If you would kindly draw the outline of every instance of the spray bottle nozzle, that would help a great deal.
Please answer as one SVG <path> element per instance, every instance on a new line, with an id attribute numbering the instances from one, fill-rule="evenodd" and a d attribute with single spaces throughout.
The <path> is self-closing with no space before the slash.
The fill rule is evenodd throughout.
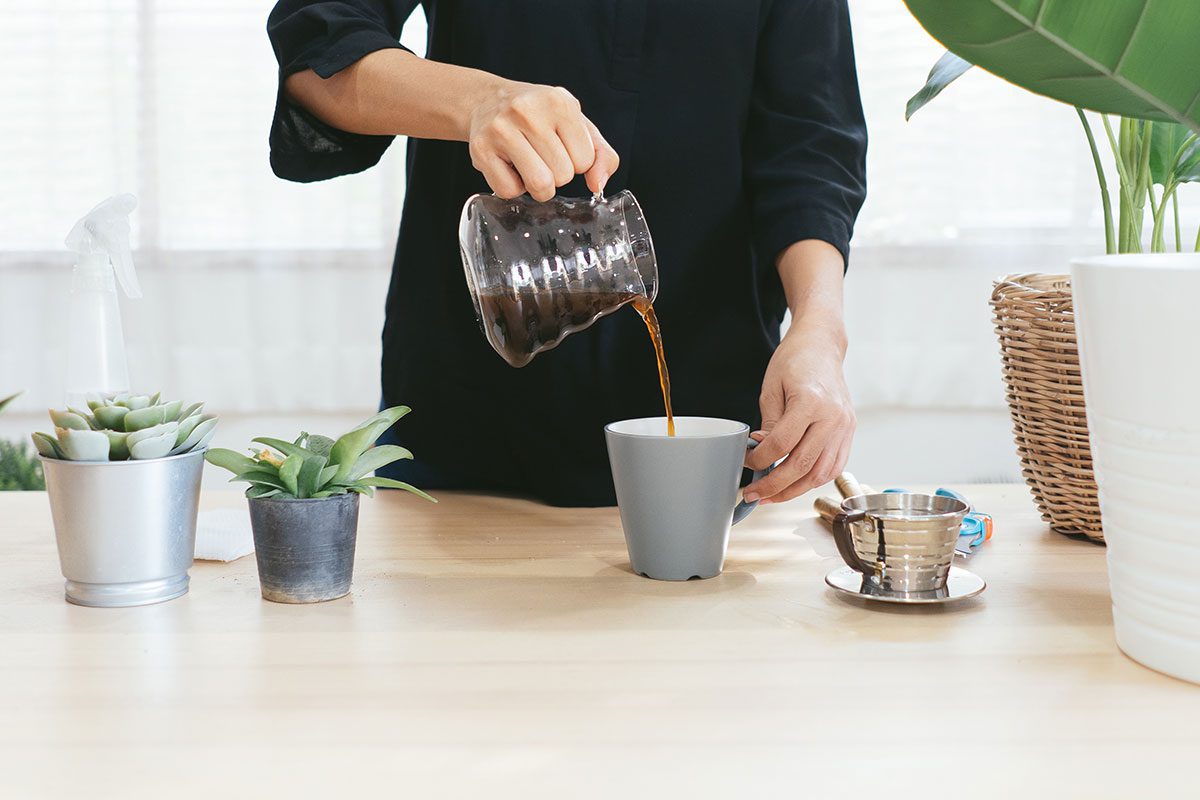
<path id="1" fill-rule="evenodd" d="M 131 194 L 126 193 L 108 198 L 96 206 L 74 225 L 64 242 L 68 248 L 79 254 L 81 262 L 89 260 L 89 256 L 103 256 L 111 261 L 117 279 L 126 295 L 131 298 L 140 298 L 143 294 L 133 265 L 131 252 L 129 215 L 137 207 L 137 199 Z"/>

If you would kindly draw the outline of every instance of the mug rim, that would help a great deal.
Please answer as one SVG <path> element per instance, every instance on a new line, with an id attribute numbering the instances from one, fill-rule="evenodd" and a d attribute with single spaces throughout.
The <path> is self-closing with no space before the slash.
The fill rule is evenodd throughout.
<path id="1" fill-rule="evenodd" d="M 635 439 L 650 439 L 672 441 L 700 440 L 749 435 L 750 429 L 748 424 L 740 421 L 717 417 L 685 415 L 676 415 L 674 418 L 678 435 L 672 437 L 664 433 L 642 433 L 624 430 L 620 430 L 618 426 L 634 423 L 661 423 L 665 427 L 667 419 L 665 416 L 633 418 L 614 421 L 605 425 L 605 432 L 614 436 Z M 734 427 L 728 430 L 713 433 L 685 434 L 680 431 L 680 422 L 693 421 L 728 423 Z"/>

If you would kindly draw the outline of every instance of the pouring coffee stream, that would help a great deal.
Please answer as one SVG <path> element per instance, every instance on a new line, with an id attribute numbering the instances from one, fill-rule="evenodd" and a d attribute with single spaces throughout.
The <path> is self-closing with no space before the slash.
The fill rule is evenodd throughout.
<path id="1" fill-rule="evenodd" d="M 545 341 L 558 342 L 570 333 L 585 328 L 609 309 L 628 304 L 641 316 L 647 328 L 655 355 L 667 422 L 668 436 L 675 436 L 675 427 L 671 399 L 671 387 L 660 324 L 651 301 L 642 295 L 589 292 L 569 292 L 552 299 L 534 293 L 518 291 L 486 291 L 478 297 L 481 324 L 493 333 L 489 339 L 499 354 L 514 367 L 520 367 L 530 362 L 536 353 L 551 348 L 539 346 Z"/>
<path id="2" fill-rule="evenodd" d="M 669 373 L 666 361 L 661 328 L 652 304 L 649 300 L 643 297 L 639 297 L 633 300 L 632 306 L 642 317 L 647 327 L 654 348 L 667 421 L 668 436 L 675 437 L 675 425 L 671 399 L 671 387 Z"/>
<path id="3" fill-rule="evenodd" d="M 507 201 L 492 195 L 475 195 L 465 203 L 460 222 L 459 237 L 464 270 L 484 335 L 500 356 L 513 367 L 525 366 L 539 353 L 556 347 L 567 335 L 588 328 L 594 321 L 629 304 L 644 320 L 655 352 L 669 435 L 676 435 L 661 328 L 652 304 L 657 294 L 657 266 L 652 241 L 641 209 L 631 192 L 623 191 L 611 197 L 559 198 L 540 204 L 527 196 Z"/>

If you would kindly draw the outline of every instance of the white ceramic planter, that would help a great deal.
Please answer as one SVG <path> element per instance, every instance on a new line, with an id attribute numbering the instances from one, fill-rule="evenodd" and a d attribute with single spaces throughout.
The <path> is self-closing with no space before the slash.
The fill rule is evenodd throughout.
<path id="1" fill-rule="evenodd" d="M 1169 675 L 1200 683 L 1200 313 L 1200 254 L 1102 256 L 1072 264 L 1073 294 L 1090 433 L 1105 536 L 1117 643 L 1127 655 L 1145 665 Z"/>

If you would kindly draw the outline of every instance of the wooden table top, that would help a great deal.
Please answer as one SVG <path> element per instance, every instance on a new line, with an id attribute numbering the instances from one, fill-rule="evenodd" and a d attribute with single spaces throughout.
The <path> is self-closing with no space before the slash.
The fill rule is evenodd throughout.
<path id="1" fill-rule="evenodd" d="M 615 509 L 553 509 L 511 498 L 445 493 L 438 507 L 393 492 L 363 503 L 354 589 L 348 598 L 311 606 L 278 605 L 260 600 L 253 556 L 228 564 L 196 563 L 188 596 L 160 605 L 110 611 L 65 604 L 47 503 L 42 493 L 0 495 L 0 798 L 143 797 L 351 796 L 351 791 L 389 789 L 409 797 L 589 797 L 696 796 L 950 797 L 1196 797 L 1194 765 L 1200 752 L 1200 688 L 1151 672 L 1120 655 L 1113 638 L 1103 548 L 1049 533 L 1021 486 L 958 487 L 997 519 L 995 539 L 967 565 L 990 583 L 981 597 L 950 608 L 870 607 L 827 590 L 822 576 L 838 564 L 808 499 L 761 509 L 734 530 L 725 574 L 707 581 L 660 583 L 631 574 Z M 233 507 L 245 501 L 234 492 L 206 494 L 203 508 Z"/>

